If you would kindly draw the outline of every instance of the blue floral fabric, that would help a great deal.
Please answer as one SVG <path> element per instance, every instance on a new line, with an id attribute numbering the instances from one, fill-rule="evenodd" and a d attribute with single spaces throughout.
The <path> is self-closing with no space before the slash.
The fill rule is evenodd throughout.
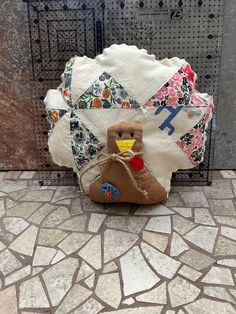
<path id="1" fill-rule="evenodd" d="M 105 143 L 101 142 L 86 126 L 79 118 L 74 112 L 71 112 L 70 123 L 71 141 L 73 157 L 79 171 L 83 170 L 83 169 L 89 162 L 91 160 L 98 154 L 101 149 L 105 147 Z"/>

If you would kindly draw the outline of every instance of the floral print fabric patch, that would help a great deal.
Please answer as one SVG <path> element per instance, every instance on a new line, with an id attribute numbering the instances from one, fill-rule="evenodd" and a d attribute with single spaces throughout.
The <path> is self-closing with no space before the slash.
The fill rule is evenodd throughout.
<path id="1" fill-rule="evenodd" d="M 96 156 L 101 149 L 105 147 L 105 143 L 101 142 L 86 126 L 79 118 L 74 112 L 71 112 L 70 123 L 71 141 L 72 151 L 73 157 L 79 171 L 83 170 L 83 169 L 89 162 L 91 160 Z"/>
<path id="2" fill-rule="evenodd" d="M 49 122 L 50 126 L 49 135 L 50 135 L 52 131 L 55 126 L 55 124 L 60 120 L 58 119 L 62 118 L 67 111 L 68 110 L 60 109 L 48 109 L 46 110 L 47 114 L 47 121 Z"/>
<path id="3" fill-rule="evenodd" d="M 192 70 L 188 62 L 186 65 L 181 67 L 164 85 L 142 106 L 147 109 L 151 107 L 157 107 L 161 105 L 164 106 L 170 106 L 174 107 L 179 106 L 197 106 L 191 100 L 192 90 L 198 90 L 197 86 L 195 82 L 196 78 L 196 74 Z"/>
<path id="4" fill-rule="evenodd" d="M 82 94 L 76 102 L 74 106 L 75 109 L 79 109 L 88 108 L 86 109 L 100 108 L 104 109 L 109 108 L 114 108 L 133 109 L 139 108 L 139 104 L 130 96 L 128 94 L 124 87 L 120 84 L 106 72 L 103 72 L 95 82 Z"/>
<path id="5" fill-rule="evenodd" d="M 196 166 L 203 160 L 205 150 L 206 134 L 206 129 L 207 125 L 211 118 L 212 114 L 212 110 L 214 106 L 213 103 L 210 103 L 205 114 L 199 122 L 187 133 L 182 136 L 176 143 L 183 151 L 193 165 Z"/>
<path id="6" fill-rule="evenodd" d="M 74 63 L 77 57 L 75 56 L 74 56 L 66 63 L 64 72 L 62 76 L 63 81 L 61 85 L 59 86 L 59 90 L 60 90 L 68 106 L 72 107 L 71 89 L 72 73 Z"/>

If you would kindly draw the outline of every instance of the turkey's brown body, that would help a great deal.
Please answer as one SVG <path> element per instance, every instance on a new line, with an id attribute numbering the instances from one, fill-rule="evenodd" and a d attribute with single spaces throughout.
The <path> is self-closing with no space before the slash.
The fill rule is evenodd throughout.
<path id="1" fill-rule="evenodd" d="M 104 194 L 100 192 L 101 184 L 108 183 L 118 189 L 120 193 L 119 197 L 114 202 L 127 202 L 141 204 L 153 204 L 158 203 L 166 199 L 167 194 L 165 190 L 155 177 L 153 176 L 145 165 L 140 170 L 135 170 L 127 160 L 125 163 L 129 168 L 137 184 L 140 189 L 146 191 L 146 196 L 137 189 L 132 183 L 132 181 L 123 164 L 115 160 L 110 160 L 103 168 L 100 176 L 90 185 L 90 195 L 93 200 L 97 202 L 107 203 L 111 202 L 111 199 L 107 198 Z M 120 152 L 116 143 L 116 141 L 131 140 L 136 140 L 131 150 L 134 152 L 141 152 L 142 146 L 142 128 L 137 123 L 124 121 L 112 126 L 108 130 L 108 150 L 109 154 L 115 153 L 117 154 Z M 139 157 L 143 157 L 141 153 Z"/>

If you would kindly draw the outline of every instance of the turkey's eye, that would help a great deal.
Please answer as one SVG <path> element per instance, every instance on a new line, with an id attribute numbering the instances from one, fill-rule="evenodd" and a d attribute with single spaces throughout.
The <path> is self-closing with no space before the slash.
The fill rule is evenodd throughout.
<path id="1" fill-rule="evenodd" d="M 118 135 L 121 139 L 122 136 L 122 133 L 120 132 L 119 131 Z"/>
<path id="2" fill-rule="evenodd" d="M 130 135 L 132 137 L 134 137 L 134 132 L 131 132 Z"/>

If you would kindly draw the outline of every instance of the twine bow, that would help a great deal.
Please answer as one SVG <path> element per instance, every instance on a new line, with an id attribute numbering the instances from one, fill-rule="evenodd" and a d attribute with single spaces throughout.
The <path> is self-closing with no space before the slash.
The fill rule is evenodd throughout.
<path id="1" fill-rule="evenodd" d="M 146 199 L 148 199 L 148 195 L 147 191 L 140 188 L 135 179 L 126 162 L 130 161 L 133 157 L 143 154 L 140 152 L 126 151 L 128 152 L 124 152 L 109 154 L 102 153 L 98 155 L 96 163 L 92 165 L 87 168 L 81 173 L 80 180 L 80 186 L 84 194 L 85 192 L 84 187 L 82 182 L 82 178 L 86 172 L 87 173 L 90 170 L 97 166 L 106 164 L 109 162 L 116 161 L 123 165 L 130 179 L 131 183 L 135 189 L 141 193 Z"/>

